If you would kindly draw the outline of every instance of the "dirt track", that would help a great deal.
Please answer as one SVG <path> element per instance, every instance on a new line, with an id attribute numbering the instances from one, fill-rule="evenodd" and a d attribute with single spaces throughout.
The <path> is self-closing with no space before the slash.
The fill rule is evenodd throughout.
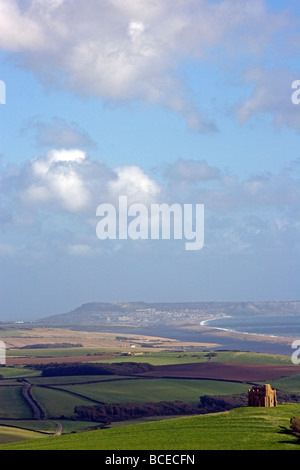
<path id="1" fill-rule="evenodd" d="M 261 382 L 268 381 L 291 375 L 300 374 L 300 366 L 290 365 L 273 365 L 226 362 L 211 362 L 207 363 L 198 363 L 176 364 L 160 366 L 156 366 L 154 371 L 138 375 L 156 378 L 185 378 L 225 380 L 229 380 L 243 382 Z"/>
<path id="2" fill-rule="evenodd" d="M 32 389 L 33 385 L 24 380 L 23 385 L 23 393 L 24 399 L 25 399 L 32 410 L 34 419 L 38 419 L 39 420 L 45 418 L 45 415 L 43 410 L 37 401 L 33 396 L 32 393 Z"/>

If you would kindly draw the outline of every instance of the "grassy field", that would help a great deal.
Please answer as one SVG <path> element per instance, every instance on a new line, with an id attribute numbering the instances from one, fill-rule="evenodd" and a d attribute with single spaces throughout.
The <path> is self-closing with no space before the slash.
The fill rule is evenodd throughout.
<path id="1" fill-rule="evenodd" d="M 13 427 L 5 426 L 1 426 L 0 424 L 0 442 L 4 444 L 21 441 L 29 439 L 40 439 L 44 437 L 48 437 L 46 434 L 44 435 L 38 432 L 30 431 L 30 430 Z"/>
<path id="2" fill-rule="evenodd" d="M 207 351 L 184 352 L 154 351 L 145 351 L 139 348 L 136 355 L 128 356 L 121 355 L 119 350 L 106 350 L 102 348 L 48 348 L 46 349 L 12 349 L 7 351 L 7 357 L 14 357 L 16 356 L 26 358 L 34 357 L 45 358 L 53 358 L 54 363 L 56 358 L 63 357 L 89 356 L 89 361 L 94 362 L 107 362 L 111 363 L 120 362 L 147 362 L 156 365 L 162 365 L 183 363 L 206 362 L 208 353 Z M 213 362 L 219 361 L 228 362 L 235 362 L 265 364 L 291 364 L 291 358 L 287 356 L 273 354 L 249 352 L 229 351 L 215 351 L 216 356 L 209 359 Z M 103 355 L 103 359 L 98 360 L 93 359 L 93 355 Z M 1 374 L 8 373 L 9 368 L 1 370 Z"/>
<path id="3" fill-rule="evenodd" d="M 15 442 L 31 439 L 44 438 L 56 434 L 58 427 L 58 422 L 53 420 L 24 420 L 16 424 L 15 426 L 12 420 L 0 420 L 0 445 Z M 75 431 L 76 432 L 99 425 L 99 423 L 78 421 L 74 422 L 73 420 L 64 420 L 59 423 L 63 425 L 62 434 L 69 434 Z"/>
<path id="4" fill-rule="evenodd" d="M 11 387 L 0 387 L 0 417 L 3 418 L 26 419 L 31 419 L 32 415 L 31 411 L 24 399 L 21 392 L 22 388 L 21 386 L 15 386 Z"/>
<path id="5" fill-rule="evenodd" d="M 291 416 L 300 415 L 300 404 L 295 405 L 281 405 L 276 408 L 239 408 L 227 412 L 191 417 L 178 418 L 170 420 L 117 427 L 108 429 L 45 439 L 36 439 L 8 445 L 1 445 L 0 450 L 15 450 L 19 449 L 32 450 L 138 450 L 288 450 L 300 450 L 300 445 L 295 437 L 285 432 L 289 427 L 289 423 Z"/>
<path id="6" fill-rule="evenodd" d="M 173 401 L 178 400 L 186 402 L 198 402 L 201 395 L 209 395 L 241 393 L 247 392 L 249 385 L 230 382 L 223 382 L 211 380 L 177 379 L 138 379 L 106 376 L 78 377 L 41 377 L 28 379 L 32 383 L 36 384 L 31 392 L 45 411 L 47 418 L 58 418 L 62 416 L 69 418 L 74 417 L 74 407 L 82 405 L 91 406 L 103 402 L 108 403 Z M 0 387 L 0 418 L 30 419 L 31 412 L 21 393 L 21 386 Z M 42 387 L 46 384 L 50 384 L 50 387 Z"/>
<path id="7" fill-rule="evenodd" d="M 178 400 L 186 402 L 193 401 L 198 403 L 200 395 L 204 395 L 208 394 L 212 395 L 223 394 L 243 393 L 247 392 L 249 387 L 245 384 L 241 384 L 229 382 L 222 383 L 222 382 L 210 380 L 176 379 L 130 379 L 128 380 L 116 381 L 83 385 L 66 386 L 60 387 L 69 392 L 75 392 L 95 400 L 101 401 L 106 403 L 133 402 L 144 402 L 173 401 Z"/>
<path id="8" fill-rule="evenodd" d="M 30 377 L 40 375 L 40 372 L 36 370 L 30 369 L 23 367 L 1 367 L 0 371 L 0 375 L 1 375 L 5 378 L 9 379 L 13 378 L 26 377 Z"/>
<path id="9" fill-rule="evenodd" d="M 287 449 L 300 449 L 291 435 L 280 433 L 282 426 L 288 428 L 290 418 L 295 415 L 300 416 L 300 405 L 283 405 L 275 409 L 258 409 L 242 408 L 223 413 L 180 418 L 149 417 L 131 422 L 116 422 L 108 429 L 78 433 L 74 432 L 98 425 L 100 423 L 74 421 L 74 407 L 80 405 L 96 405 L 100 402 L 117 403 L 172 401 L 198 402 L 201 395 L 226 395 L 246 393 L 249 387 L 248 383 L 236 383 L 224 380 L 198 380 L 190 378 L 133 378 L 118 376 L 74 376 L 42 377 L 40 370 L 19 365 L 8 367 L 0 367 L 0 373 L 4 377 L 0 382 L 0 450 L 8 448 L 17 449 L 138 449 L 176 449 L 262 449 L 266 448 Z M 231 351 L 217 351 L 209 356 L 207 351 L 182 351 L 136 350 L 134 356 L 123 356 L 121 350 L 83 347 L 79 348 L 13 349 L 8 351 L 8 357 L 20 356 L 27 359 L 49 358 L 49 362 L 56 362 L 57 358 L 85 356 L 92 362 L 144 362 L 157 366 L 211 362 L 228 362 L 291 365 L 291 357 L 267 354 Z M 31 393 L 46 413 L 46 420 L 33 420 L 32 410 L 22 394 L 22 378 L 33 385 Z M 292 392 L 300 392 L 300 374 L 275 380 L 270 384 L 275 388 Z M 50 437 L 59 430 L 64 435 Z M 103 354 L 103 359 L 95 358 L 94 354 Z M 9 332 L 7 337 L 13 338 L 13 332 Z M 30 334 L 26 331 L 24 337 Z"/>
<path id="10" fill-rule="evenodd" d="M 112 363 L 117 362 L 128 362 L 132 361 L 137 362 L 147 362 L 154 365 L 162 365 L 186 363 L 208 362 L 208 353 L 207 351 L 189 352 L 165 352 L 147 352 L 142 355 L 132 356 L 118 356 L 103 360 L 103 361 Z M 215 356 L 210 358 L 209 360 L 213 362 L 237 362 L 246 363 L 269 364 L 284 364 L 291 365 L 291 358 L 287 356 L 273 354 L 249 352 L 227 351 L 216 351 Z"/>
<path id="11" fill-rule="evenodd" d="M 300 376 L 299 374 L 288 377 L 284 377 L 277 380 L 275 380 L 271 382 L 272 387 L 275 388 L 290 392 L 300 392 Z"/>
<path id="12" fill-rule="evenodd" d="M 48 434 L 54 434 L 57 427 L 57 425 L 54 421 L 48 420 L 29 420 L 31 419 L 26 420 L 22 420 L 22 422 L 18 422 L 18 421 L 15 422 L 10 419 L 4 420 L 6 419 L 1 419 L 0 422 L 0 426 L 14 428 L 21 428 L 25 430 L 33 431 Z"/>
<path id="13" fill-rule="evenodd" d="M 34 396 L 38 401 L 42 407 L 45 411 L 48 418 L 58 418 L 62 416 L 66 417 L 70 417 L 74 416 L 74 407 L 80 405 L 85 406 L 89 406 L 97 404 L 88 400 L 71 394 L 60 390 L 37 387 L 34 390 Z"/>

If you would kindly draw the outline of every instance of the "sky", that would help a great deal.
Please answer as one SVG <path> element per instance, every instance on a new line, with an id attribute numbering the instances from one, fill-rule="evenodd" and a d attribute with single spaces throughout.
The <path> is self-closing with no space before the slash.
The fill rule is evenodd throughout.
<path id="1" fill-rule="evenodd" d="M 300 105 L 291 97 L 298 91 L 291 85 L 300 78 L 300 4 L 296 0 L 0 0 L 1 61 L 0 148 L 1 184 L 0 295 L 0 320 L 31 320 L 69 311 L 86 302 L 145 301 L 150 302 L 300 300 L 300 185 Z M 151 207 L 156 204 L 204 207 L 204 246 L 198 250 L 186 250 L 184 237 L 152 238 L 102 239 L 97 236 L 98 207 L 107 204 L 114 208 L 119 222 L 119 196 L 126 196 L 129 207 L 136 204 L 148 211 L 148 220 L 151 224 Z M 128 224 L 141 214 L 132 212 Z"/>

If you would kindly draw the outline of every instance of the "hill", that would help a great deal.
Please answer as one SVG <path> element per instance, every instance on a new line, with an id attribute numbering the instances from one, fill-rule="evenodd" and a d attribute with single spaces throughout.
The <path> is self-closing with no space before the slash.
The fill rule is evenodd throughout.
<path id="1" fill-rule="evenodd" d="M 264 302 L 173 302 L 167 303 L 125 302 L 116 302 L 112 303 L 104 302 L 92 302 L 86 303 L 75 309 L 69 312 L 53 315 L 42 319 L 42 322 L 72 323 L 89 322 L 146 324 L 148 322 L 153 323 L 196 319 L 204 317 L 205 318 L 218 315 L 227 315 L 234 316 L 259 314 L 260 315 L 280 315 L 284 314 L 293 315 L 300 314 L 300 301 L 268 301 Z"/>
<path id="2" fill-rule="evenodd" d="M 38 439 L 0 446 L 0 450 L 18 450 L 22 449 L 31 450 L 259 450 L 300 450 L 299 441 L 289 432 L 291 416 L 300 416 L 300 404 L 288 404 L 272 408 L 238 408 L 224 412 L 190 417 L 178 418 L 155 422 L 130 425 L 62 436 L 50 437 L 46 439 Z"/>

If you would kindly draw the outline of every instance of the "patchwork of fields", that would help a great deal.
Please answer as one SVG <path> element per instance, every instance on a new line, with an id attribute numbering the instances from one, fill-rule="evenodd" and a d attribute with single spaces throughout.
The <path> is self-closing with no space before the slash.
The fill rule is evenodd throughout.
<path id="1" fill-rule="evenodd" d="M 290 418 L 295 415 L 300 416 L 300 367 L 292 365 L 289 357 L 266 354 L 223 351 L 213 352 L 137 351 L 135 356 L 124 356 L 123 351 L 89 349 L 84 356 L 82 348 L 48 349 L 10 349 L 9 354 L 10 364 L 0 370 L 0 449 L 42 449 L 47 448 L 84 449 L 172 449 L 263 448 L 267 446 L 279 449 L 300 449 L 295 443 L 295 437 L 288 432 Z M 282 404 L 276 409 L 254 409 L 243 407 L 220 413 L 206 414 L 199 408 L 199 416 L 181 417 L 169 415 L 145 416 L 133 420 L 121 421 L 102 422 L 97 420 L 83 421 L 75 412 L 76 407 L 85 407 L 122 404 L 126 407 L 141 404 L 181 403 L 199 407 L 199 399 L 204 396 L 218 397 L 245 396 L 252 383 L 267 383 L 283 392 L 299 394 L 299 403 Z M 115 365 L 125 363 L 151 364 L 151 369 L 139 373 L 109 374 L 44 376 L 43 367 L 47 364 L 74 363 L 78 357 L 84 358 L 80 363 L 105 364 Z M 286 429 L 286 436 L 282 436 L 282 429 Z M 238 445 L 235 436 L 239 436 Z"/>

